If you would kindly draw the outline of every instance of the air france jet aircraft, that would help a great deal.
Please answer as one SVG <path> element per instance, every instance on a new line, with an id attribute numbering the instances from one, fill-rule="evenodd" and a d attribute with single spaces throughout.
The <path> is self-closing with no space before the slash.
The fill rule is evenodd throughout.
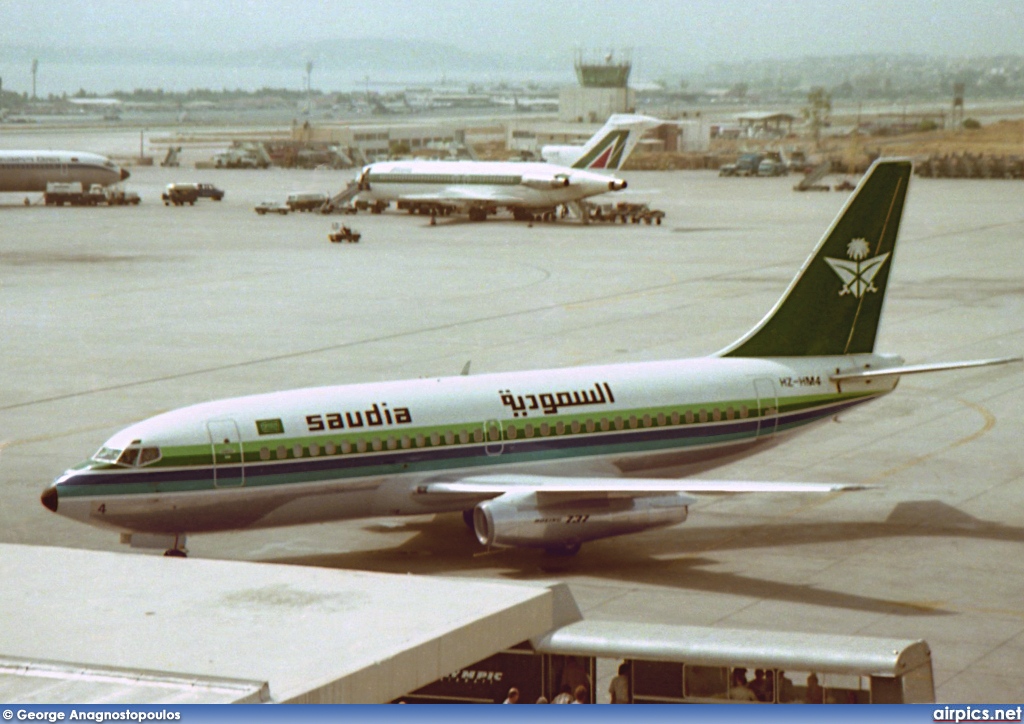
<path id="1" fill-rule="evenodd" d="M 23 151 L 0 151 L 0 192 L 44 192 L 48 183 L 65 183 L 80 182 L 84 189 L 96 184 L 107 186 L 127 179 L 130 175 L 128 171 L 119 167 L 106 157 L 97 154 L 73 151 L 56 151 L 27 150 Z"/>
<path id="2" fill-rule="evenodd" d="M 645 131 L 663 122 L 649 117 L 630 114 L 619 114 L 611 117 L 606 125 L 584 146 L 545 147 L 544 152 L 572 165 L 545 163 L 413 160 L 378 162 L 365 166 L 358 180 L 361 200 L 369 202 L 402 202 L 414 207 L 426 207 L 436 210 L 455 209 L 468 215 L 471 221 L 481 221 L 500 209 L 509 209 L 515 218 L 525 220 L 539 213 L 552 213 L 559 205 L 572 205 L 585 198 L 626 188 L 626 181 L 597 172 L 603 170 L 618 170 Z"/>
<path id="3" fill-rule="evenodd" d="M 368 517 L 461 511 L 482 545 L 535 547 L 562 554 L 574 554 L 583 542 L 683 522 L 698 492 L 821 491 L 848 489 L 848 485 L 652 479 L 620 475 L 688 462 L 694 471 L 752 454 L 815 424 L 893 391 L 901 375 L 1003 363 L 1006 359 L 906 366 L 900 356 L 876 354 L 874 345 L 911 169 L 909 161 L 876 161 L 773 310 L 751 331 L 729 347 L 710 357 L 303 389 L 203 403 L 168 412 L 130 426 L 108 439 L 93 457 L 65 473 L 42 493 L 42 503 L 54 513 L 121 533 L 134 546 L 167 548 L 167 555 L 185 555 L 185 535 Z"/>

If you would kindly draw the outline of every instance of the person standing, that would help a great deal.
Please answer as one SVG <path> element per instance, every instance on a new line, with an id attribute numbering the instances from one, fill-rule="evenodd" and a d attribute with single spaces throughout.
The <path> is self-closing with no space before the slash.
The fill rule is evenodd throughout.
<path id="1" fill-rule="evenodd" d="M 618 668 L 618 674 L 611 681 L 609 687 L 610 703 L 615 704 L 626 704 L 631 703 L 630 698 L 629 680 L 630 666 L 628 662 L 622 662 Z"/>

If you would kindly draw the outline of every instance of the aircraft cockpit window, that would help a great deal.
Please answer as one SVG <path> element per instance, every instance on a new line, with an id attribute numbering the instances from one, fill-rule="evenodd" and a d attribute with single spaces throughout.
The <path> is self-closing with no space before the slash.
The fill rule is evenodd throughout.
<path id="1" fill-rule="evenodd" d="M 135 466 L 137 462 L 140 450 L 137 448 L 126 448 L 116 462 L 116 464 L 124 466 Z"/>
<path id="2" fill-rule="evenodd" d="M 147 447 L 142 449 L 138 462 L 138 466 L 144 466 L 158 461 L 161 457 L 160 447 Z"/>
<path id="3" fill-rule="evenodd" d="M 92 459 L 98 462 L 111 463 L 115 463 L 121 454 L 121 450 L 113 449 L 104 447 L 92 456 Z"/>
<path id="4" fill-rule="evenodd" d="M 124 450 L 113 449 L 104 447 L 91 457 L 95 462 L 110 463 L 126 467 L 139 467 L 149 465 L 161 459 L 162 455 L 160 447 L 130 447 Z"/>

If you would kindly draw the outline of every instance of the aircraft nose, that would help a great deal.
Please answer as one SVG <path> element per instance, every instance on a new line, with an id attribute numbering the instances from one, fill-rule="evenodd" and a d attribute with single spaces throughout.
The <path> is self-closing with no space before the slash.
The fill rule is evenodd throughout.
<path id="1" fill-rule="evenodd" d="M 127 169 L 121 168 L 120 173 L 120 180 L 122 181 L 126 180 L 130 177 L 130 173 Z"/>
<path id="2" fill-rule="evenodd" d="M 51 485 L 41 494 L 41 501 L 44 506 L 52 512 L 56 513 L 58 509 L 58 492 L 56 486 Z"/>

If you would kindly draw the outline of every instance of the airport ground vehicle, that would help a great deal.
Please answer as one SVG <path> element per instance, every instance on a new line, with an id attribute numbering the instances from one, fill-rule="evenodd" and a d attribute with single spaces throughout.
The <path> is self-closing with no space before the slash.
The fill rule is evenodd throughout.
<path id="1" fill-rule="evenodd" d="M 105 189 L 106 203 L 111 206 L 124 205 L 137 205 L 141 203 L 141 198 L 137 193 L 118 189 Z"/>
<path id="2" fill-rule="evenodd" d="M 96 205 L 96 198 L 90 190 L 85 190 L 80 182 L 62 183 L 52 182 L 47 184 L 43 202 L 47 205 L 61 206 L 66 204 L 76 206 Z"/>
<path id="3" fill-rule="evenodd" d="M 295 192 L 288 195 L 285 203 L 290 210 L 300 212 L 308 212 L 317 210 L 324 206 L 329 200 L 330 196 L 326 193 L 314 192 Z"/>
<path id="4" fill-rule="evenodd" d="M 788 174 L 788 170 L 785 164 L 778 160 L 767 158 L 760 162 L 757 168 L 757 175 L 761 177 L 766 177 L 783 176 Z"/>
<path id="5" fill-rule="evenodd" d="M 753 176 L 757 175 L 759 167 L 765 156 L 758 153 L 748 153 L 740 156 L 735 163 L 721 166 L 719 170 L 719 176 Z"/>
<path id="6" fill-rule="evenodd" d="M 257 214 L 262 215 L 269 213 L 276 213 L 282 215 L 287 215 L 292 209 L 286 204 L 269 200 L 258 203 L 254 209 Z"/>
<path id="7" fill-rule="evenodd" d="M 224 197 L 224 191 L 209 183 L 173 183 L 168 185 L 161 197 L 165 205 L 174 205 L 179 206 L 186 203 L 193 205 L 198 198 L 210 198 L 218 202 Z"/>
<path id="8" fill-rule="evenodd" d="M 239 147 L 234 147 L 224 152 L 215 155 L 213 159 L 214 167 L 219 168 L 264 169 L 270 166 L 269 158 L 265 154 L 258 154 L 250 149 Z"/>
<path id="9" fill-rule="evenodd" d="M 652 209 L 647 203 L 635 203 L 619 202 L 614 204 L 594 205 L 589 211 L 591 221 L 631 223 L 637 224 L 641 223 L 661 225 L 662 220 L 665 216 L 664 210 Z"/>
<path id="10" fill-rule="evenodd" d="M 182 150 L 181 146 L 176 147 L 170 146 L 167 150 L 164 160 L 160 162 L 161 167 L 180 167 L 179 155 Z"/>
<path id="11" fill-rule="evenodd" d="M 66 204 L 74 206 L 119 205 L 138 205 L 141 200 L 137 193 L 116 189 L 109 189 L 95 183 L 86 191 L 80 182 L 70 183 L 48 183 L 43 202 L 47 205 L 62 206 Z"/>
<path id="12" fill-rule="evenodd" d="M 370 202 L 360 199 L 356 199 L 354 203 L 355 208 L 360 211 L 369 211 L 374 214 L 380 214 L 390 206 L 390 203 L 385 201 L 376 201 Z"/>
<path id="13" fill-rule="evenodd" d="M 332 232 L 328 236 L 329 241 L 336 243 L 344 242 L 349 243 L 358 243 L 361 237 L 360 233 L 355 231 L 348 226 L 335 224 Z"/>

